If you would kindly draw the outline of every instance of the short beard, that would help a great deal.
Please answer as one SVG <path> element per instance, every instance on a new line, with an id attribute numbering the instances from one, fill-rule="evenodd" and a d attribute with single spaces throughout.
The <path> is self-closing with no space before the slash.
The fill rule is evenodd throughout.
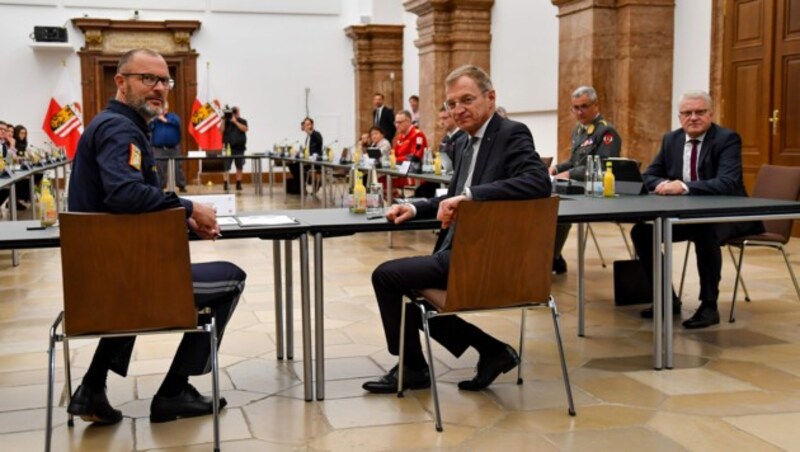
<path id="1" fill-rule="evenodd" d="M 148 105 L 145 96 L 137 97 L 133 95 L 132 87 L 128 84 L 125 96 L 125 103 L 139 113 L 147 122 L 161 115 L 164 107 L 151 107 Z"/>

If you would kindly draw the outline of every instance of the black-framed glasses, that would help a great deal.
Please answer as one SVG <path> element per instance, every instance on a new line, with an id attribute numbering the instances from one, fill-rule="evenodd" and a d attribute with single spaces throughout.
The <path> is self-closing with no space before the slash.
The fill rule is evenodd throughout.
<path id="1" fill-rule="evenodd" d="M 140 77 L 141 82 L 146 86 L 155 87 L 159 82 L 168 89 L 172 89 L 174 87 L 175 81 L 174 79 L 167 77 L 160 77 L 156 75 L 148 73 L 121 73 L 120 75 L 127 76 L 136 76 Z"/>

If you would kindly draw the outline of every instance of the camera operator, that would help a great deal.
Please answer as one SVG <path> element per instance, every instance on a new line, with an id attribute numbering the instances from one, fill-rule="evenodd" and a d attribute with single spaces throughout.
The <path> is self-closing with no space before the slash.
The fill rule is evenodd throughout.
<path id="1" fill-rule="evenodd" d="M 239 108 L 235 106 L 231 108 L 226 107 L 224 110 L 224 121 L 221 122 L 221 128 L 223 136 L 223 147 L 225 148 L 230 144 L 231 154 L 235 156 L 243 156 L 246 148 L 246 133 L 248 129 L 247 121 L 239 115 Z M 236 190 L 241 191 L 242 170 L 244 165 L 244 158 L 234 158 L 236 169 Z M 225 160 L 225 172 L 229 171 L 231 166 L 231 160 Z M 228 185 L 226 181 L 223 189 L 228 190 Z"/>

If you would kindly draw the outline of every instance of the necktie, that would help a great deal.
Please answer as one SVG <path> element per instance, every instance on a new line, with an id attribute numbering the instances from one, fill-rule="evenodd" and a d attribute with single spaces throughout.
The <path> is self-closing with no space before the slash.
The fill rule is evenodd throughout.
<path id="1" fill-rule="evenodd" d="M 456 189 L 454 193 L 454 197 L 463 193 L 464 186 L 470 175 L 469 173 L 474 153 L 474 144 L 481 138 L 472 136 L 467 147 L 463 152 L 463 156 L 460 162 L 460 167 L 458 173 L 458 177 L 456 181 Z M 451 223 L 448 229 L 445 237 L 438 251 L 443 251 L 450 248 L 456 225 L 455 223 Z"/>
<path id="2" fill-rule="evenodd" d="M 690 177 L 691 181 L 698 181 L 697 172 L 697 166 L 698 148 L 699 140 L 694 139 L 690 141 L 692 145 L 690 159 Z"/>
<path id="3" fill-rule="evenodd" d="M 379 108 L 378 107 L 375 111 L 374 124 L 372 125 L 379 125 L 380 121 L 380 115 L 381 109 Z"/>

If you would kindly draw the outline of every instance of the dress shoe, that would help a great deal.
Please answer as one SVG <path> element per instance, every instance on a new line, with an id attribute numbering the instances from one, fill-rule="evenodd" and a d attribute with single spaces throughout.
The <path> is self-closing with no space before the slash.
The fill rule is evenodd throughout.
<path id="1" fill-rule="evenodd" d="M 81 384 L 75 392 L 70 401 L 67 411 L 73 415 L 78 416 L 85 421 L 100 424 L 109 425 L 117 423 L 122 420 L 122 413 L 111 406 L 106 396 L 105 389 L 97 391 L 91 389 Z"/>
<path id="2" fill-rule="evenodd" d="M 236 190 L 238 191 L 242 191 L 242 185 L 241 181 L 236 181 Z"/>
<path id="3" fill-rule="evenodd" d="M 506 373 L 516 367 L 519 363 L 520 359 L 516 351 L 509 345 L 506 344 L 500 353 L 492 354 L 492 356 L 480 356 L 477 366 L 477 371 L 474 378 L 470 380 L 465 380 L 458 383 L 459 389 L 470 391 L 478 391 L 487 387 L 502 373 Z"/>
<path id="4" fill-rule="evenodd" d="M 704 307 L 703 305 L 688 319 L 682 323 L 683 327 L 687 329 L 697 329 L 715 325 L 720 323 L 720 318 L 718 310 L 714 308 Z"/>
<path id="5" fill-rule="evenodd" d="M 225 192 L 228 192 L 229 188 L 229 185 L 227 181 L 225 181 L 223 187 Z"/>
<path id="6" fill-rule="evenodd" d="M 653 309 L 652 304 L 651 306 L 640 311 L 640 316 L 645 319 L 652 319 L 654 314 L 653 313 Z M 672 309 L 673 315 L 680 315 L 682 303 L 679 301 L 673 301 L 672 305 Z"/>
<path id="7" fill-rule="evenodd" d="M 151 408 L 150 421 L 154 423 L 169 422 L 177 419 L 207 415 L 213 413 L 213 397 L 203 396 L 191 385 L 187 384 L 183 391 L 177 395 L 170 397 L 156 395 L 151 402 Z M 226 398 L 220 397 L 219 402 L 219 411 L 227 405 Z"/>
<path id="8" fill-rule="evenodd" d="M 395 365 L 389 372 L 377 380 L 365 382 L 361 387 L 369 392 L 382 394 L 398 392 L 398 365 Z M 430 387 L 430 375 L 428 367 L 418 370 L 413 370 L 406 367 L 404 371 L 403 386 L 403 390 L 410 389 L 424 389 Z"/>
<path id="9" fill-rule="evenodd" d="M 179 188 L 179 192 L 182 193 L 187 193 L 187 190 L 185 186 L 180 186 Z"/>
<path id="10" fill-rule="evenodd" d="M 552 270 L 553 273 L 559 275 L 567 273 L 567 264 L 563 257 L 564 256 L 559 255 L 553 259 Z"/>

